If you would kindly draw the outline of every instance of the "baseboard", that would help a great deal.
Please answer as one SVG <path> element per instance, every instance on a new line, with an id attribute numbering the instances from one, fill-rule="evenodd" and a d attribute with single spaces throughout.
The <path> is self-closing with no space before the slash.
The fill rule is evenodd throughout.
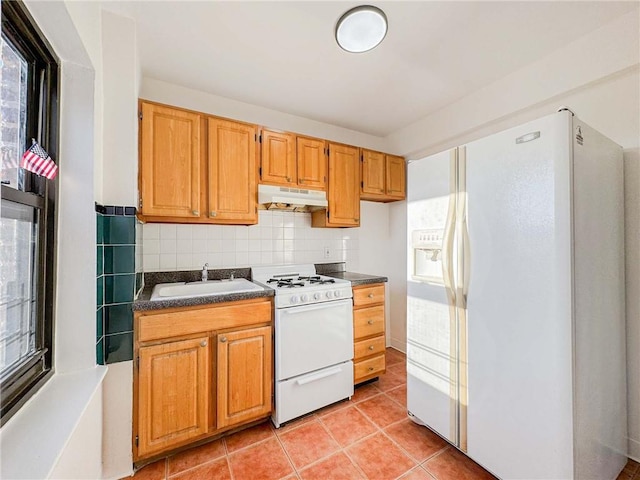
<path id="1" fill-rule="evenodd" d="M 387 346 L 389 346 L 403 353 L 406 353 L 406 342 L 398 340 L 398 339 L 391 338 L 390 344 Z"/>
<path id="2" fill-rule="evenodd" d="M 632 459 L 638 462 L 640 462 L 640 441 L 634 439 L 628 438 L 628 451 L 627 456 Z"/>

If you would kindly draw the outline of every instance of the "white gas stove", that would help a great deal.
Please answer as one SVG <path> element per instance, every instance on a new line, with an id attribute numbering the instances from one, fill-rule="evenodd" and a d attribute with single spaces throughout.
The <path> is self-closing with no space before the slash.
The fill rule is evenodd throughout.
<path id="1" fill-rule="evenodd" d="M 252 281 L 275 290 L 275 409 L 272 419 L 277 429 L 283 423 L 333 403 L 350 397 L 353 393 L 353 318 L 351 285 L 349 281 L 316 274 L 314 264 L 252 267 Z"/>
<path id="2" fill-rule="evenodd" d="M 342 299 L 352 298 L 351 282 L 345 280 L 316 274 L 315 266 L 311 264 L 303 264 L 301 265 L 287 265 L 252 267 L 252 281 L 275 290 L 275 307 L 279 308 L 320 303 Z"/>

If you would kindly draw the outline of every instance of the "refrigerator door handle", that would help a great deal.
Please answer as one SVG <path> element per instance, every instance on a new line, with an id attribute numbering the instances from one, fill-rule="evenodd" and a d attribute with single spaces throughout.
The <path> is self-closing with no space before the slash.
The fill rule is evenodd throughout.
<path id="1" fill-rule="evenodd" d="M 456 305 L 456 297 L 453 272 L 453 251 L 454 241 L 456 202 L 456 181 L 457 161 L 457 149 L 453 149 L 450 153 L 451 172 L 449 202 L 446 221 L 443 238 L 442 253 L 442 261 L 443 281 L 450 307 Z"/>
<path id="2" fill-rule="evenodd" d="M 462 297 L 462 308 L 467 309 L 467 300 L 469 288 L 470 276 L 470 265 L 471 261 L 470 242 L 468 228 L 468 224 L 466 218 L 466 208 L 465 210 L 465 218 L 463 224 L 462 235 L 463 233 L 463 247 L 464 251 L 463 262 Z"/>

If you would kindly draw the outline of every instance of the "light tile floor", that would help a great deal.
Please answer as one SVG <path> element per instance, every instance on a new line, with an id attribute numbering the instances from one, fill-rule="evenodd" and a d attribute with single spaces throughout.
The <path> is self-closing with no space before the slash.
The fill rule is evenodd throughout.
<path id="1" fill-rule="evenodd" d="M 277 430 L 267 422 L 235 434 L 163 459 L 145 467 L 135 474 L 135 480 L 197 480 L 201 479 L 250 480 L 353 480 L 360 479 L 383 480 L 482 480 L 495 478 L 471 460 L 426 428 L 415 425 L 406 415 L 406 360 L 404 354 L 390 348 L 386 351 L 387 371 L 378 381 L 357 388 L 353 397 L 285 425 Z M 637 463 L 630 461 L 618 480 L 640 480 Z"/>

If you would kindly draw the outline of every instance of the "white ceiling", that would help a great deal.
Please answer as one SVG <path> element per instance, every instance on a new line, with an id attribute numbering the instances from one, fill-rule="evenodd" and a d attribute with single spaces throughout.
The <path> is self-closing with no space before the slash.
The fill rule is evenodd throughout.
<path id="1" fill-rule="evenodd" d="M 370 134 L 385 136 L 474 91 L 542 57 L 638 6 L 636 2 L 400 2 L 374 2 L 386 12 L 389 23 L 388 35 L 378 48 L 362 54 L 350 54 L 339 48 L 334 40 L 335 21 L 348 9 L 361 3 L 347 2 L 192 2 L 180 1 L 134 2 L 105 2 L 105 8 L 135 18 L 143 75 L 218 95 Z"/>

